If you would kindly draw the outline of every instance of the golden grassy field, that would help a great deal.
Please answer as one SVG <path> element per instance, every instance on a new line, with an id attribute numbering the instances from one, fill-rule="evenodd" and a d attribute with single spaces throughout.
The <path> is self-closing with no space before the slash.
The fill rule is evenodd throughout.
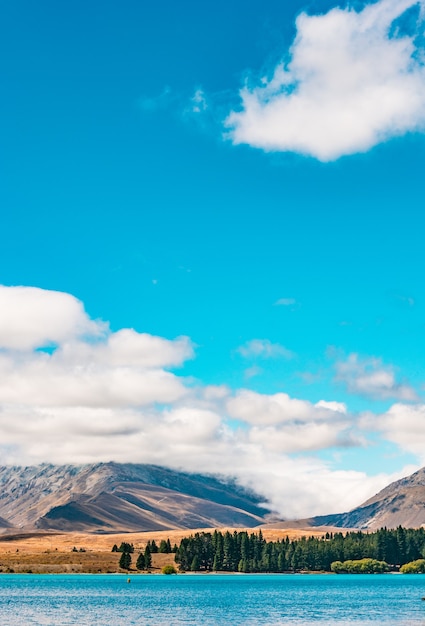
<path id="1" fill-rule="evenodd" d="M 134 571 L 138 552 L 150 541 L 154 540 L 158 545 L 162 539 L 170 539 L 171 545 L 178 544 L 182 538 L 198 532 L 213 532 L 214 529 L 196 529 L 192 530 L 176 530 L 153 532 L 110 534 L 60 533 L 40 533 L 13 535 L 0 535 L 0 572 L 64 573 L 69 572 L 105 573 L 120 572 L 119 564 L 120 553 L 111 552 L 113 544 L 119 546 L 122 542 L 133 543 L 135 550 L 132 559 L 132 567 Z M 300 529 L 261 529 L 265 540 L 276 540 L 288 536 L 291 540 L 305 536 L 322 536 L 326 530 L 320 529 Z M 174 554 L 153 554 L 153 572 L 159 572 L 163 566 L 174 563 Z M 221 528 L 222 532 L 243 529 Z M 255 529 L 246 529 L 250 533 L 259 531 Z"/>

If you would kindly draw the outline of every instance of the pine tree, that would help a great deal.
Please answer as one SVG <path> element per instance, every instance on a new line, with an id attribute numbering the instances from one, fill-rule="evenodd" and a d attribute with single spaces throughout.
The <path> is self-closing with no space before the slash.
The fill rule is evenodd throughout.
<path id="1" fill-rule="evenodd" d="M 148 569 L 152 566 L 152 562 L 151 551 L 149 544 L 149 542 L 145 549 L 144 557 L 145 561 L 145 568 Z"/>
<path id="2" fill-rule="evenodd" d="M 122 569 L 130 569 L 131 563 L 131 556 L 129 552 L 122 552 L 119 562 L 119 567 Z"/>
<path id="3" fill-rule="evenodd" d="M 191 571 L 198 571 L 199 569 L 199 560 L 197 556 L 198 555 L 195 555 L 192 561 L 191 566 Z"/>
<path id="4" fill-rule="evenodd" d="M 134 548 L 133 544 L 128 543 L 123 541 L 118 549 L 119 552 L 123 552 L 132 553 L 134 552 Z"/>
<path id="5" fill-rule="evenodd" d="M 168 551 L 168 546 L 166 541 L 165 540 L 161 540 L 159 547 L 159 553 L 167 553 Z"/>
<path id="6" fill-rule="evenodd" d="M 145 558 L 143 553 L 141 552 L 140 552 L 137 559 L 136 564 L 137 571 L 138 570 L 144 570 L 146 566 L 145 565 Z"/>
<path id="7" fill-rule="evenodd" d="M 396 538 L 398 549 L 400 564 L 406 563 L 406 531 L 403 527 L 399 526 L 396 530 Z"/>
<path id="8" fill-rule="evenodd" d="M 215 553 L 213 564 L 213 571 L 218 571 L 222 570 L 222 560 L 217 552 Z"/>
<path id="9" fill-rule="evenodd" d="M 230 532 L 226 531 L 223 541 L 223 569 L 227 570 L 234 571 L 235 566 L 233 558 L 233 538 Z"/>
<path id="10" fill-rule="evenodd" d="M 241 559 L 244 560 L 249 559 L 250 555 L 248 534 L 246 532 L 242 532 L 241 534 L 240 549 L 241 555 Z"/>
<path id="11" fill-rule="evenodd" d="M 278 564 L 277 562 L 278 571 L 281 572 L 285 571 L 285 558 L 283 552 L 280 552 L 278 558 Z"/>

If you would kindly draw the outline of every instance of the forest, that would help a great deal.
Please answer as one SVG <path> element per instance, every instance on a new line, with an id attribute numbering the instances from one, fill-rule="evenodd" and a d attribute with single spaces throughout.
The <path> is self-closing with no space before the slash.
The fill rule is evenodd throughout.
<path id="1" fill-rule="evenodd" d="M 315 571 L 330 572 L 358 571 L 367 572 L 395 571 L 405 564 L 418 560 L 422 560 L 425 555 L 425 532 L 424 528 L 414 529 L 407 529 L 400 526 L 396 529 L 383 528 L 375 532 L 326 533 L 321 537 L 303 537 L 292 541 L 287 538 L 275 541 L 265 541 L 260 529 L 259 533 L 237 532 L 201 532 L 182 539 L 174 558 L 182 571 L 221 571 L 259 573 Z M 362 559 L 363 565 L 355 564 Z"/>

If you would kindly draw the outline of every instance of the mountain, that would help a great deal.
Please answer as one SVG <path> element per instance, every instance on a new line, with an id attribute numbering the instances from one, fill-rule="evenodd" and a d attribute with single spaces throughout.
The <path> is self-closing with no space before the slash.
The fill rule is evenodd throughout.
<path id="1" fill-rule="evenodd" d="M 307 522 L 313 526 L 333 526 L 349 528 L 369 529 L 374 530 L 382 527 L 395 528 L 400 525 L 406 527 L 419 527 L 425 524 L 425 467 L 413 474 L 400 480 L 393 482 L 377 494 L 358 507 L 346 513 L 313 517 Z"/>
<path id="2" fill-rule="evenodd" d="M 211 476 L 189 474 L 151 465 L 100 463 L 78 466 L 71 465 L 57 466 L 45 464 L 27 467 L 0 467 L 0 529 L 12 528 L 24 530 L 46 530 L 100 532 L 132 532 L 178 528 L 192 528 L 224 526 L 254 527 L 264 522 L 269 511 L 260 505 L 260 497 L 236 485 L 233 481 Z"/>

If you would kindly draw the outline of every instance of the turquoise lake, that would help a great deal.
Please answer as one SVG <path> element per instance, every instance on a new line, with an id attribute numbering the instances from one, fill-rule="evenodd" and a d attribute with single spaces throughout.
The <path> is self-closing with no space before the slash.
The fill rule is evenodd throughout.
<path id="1" fill-rule="evenodd" d="M 425 601 L 420 600 L 425 594 L 425 576 L 387 575 L 184 575 L 175 576 L 149 575 L 130 576 L 131 582 L 127 584 L 127 575 L 33 575 L 1 574 L 0 579 L 0 619 L 3 626 L 38 625 L 122 626 L 143 624 L 155 626 L 189 624 L 204 625 L 277 625 L 284 624 L 301 626 L 364 625 L 425 626 Z"/>

